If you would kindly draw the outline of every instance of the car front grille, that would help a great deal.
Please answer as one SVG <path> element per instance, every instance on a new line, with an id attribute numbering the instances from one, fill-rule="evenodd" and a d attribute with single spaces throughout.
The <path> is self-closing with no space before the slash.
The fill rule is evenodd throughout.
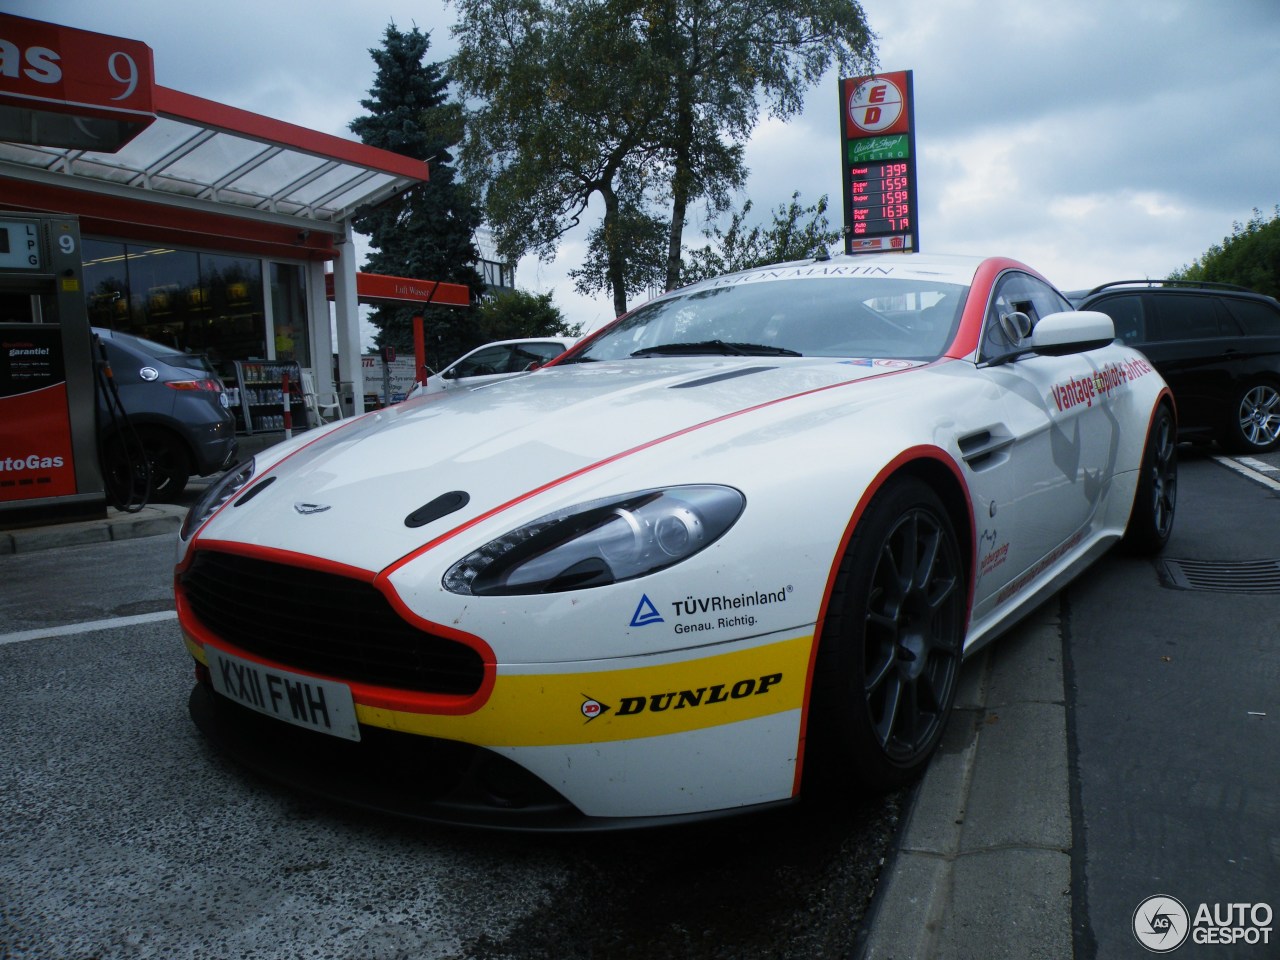
<path id="1" fill-rule="evenodd" d="M 212 550 L 197 550 L 190 567 L 180 576 L 180 585 L 194 617 L 215 636 L 261 658 L 287 666 L 348 681 L 421 692 L 456 695 L 473 695 L 483 683 L 484 665 L 478 652 L 462 643 L 417 628 L 399 616 L 384 595 L 371 584 L 340 575 Z"/>

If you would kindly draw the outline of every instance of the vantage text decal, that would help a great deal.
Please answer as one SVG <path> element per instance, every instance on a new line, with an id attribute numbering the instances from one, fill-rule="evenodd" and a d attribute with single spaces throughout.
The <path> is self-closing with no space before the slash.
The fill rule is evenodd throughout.
<path id="1" fill-rule="evenodd" d="M 1100 370 L 1052 387 L 1052 397 L 1059 412 L 1081 404 L 1092 407 L 1094 399 L 1111 393 L 1129 382 L 1152 372 L 1150 365 L 1143 359 L 1133 358 L 1121 364 L 1108 364 Z"/>

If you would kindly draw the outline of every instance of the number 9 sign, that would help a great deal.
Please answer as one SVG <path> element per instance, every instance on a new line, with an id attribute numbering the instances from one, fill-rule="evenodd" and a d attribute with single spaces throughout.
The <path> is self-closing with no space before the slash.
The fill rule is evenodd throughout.
<path id="1" fill-rule="evenodd" d="M 0 15 L 0 88 L 7 95 L 55 112 L 90 117 L 137 117 L 145 124 L 153 119 L 153 54 L 145 43 L 37 21 Z"/>
<path id="2" fill-rule="evenodd" d="M 108 71 L 113 80 L 124 85 L 124 91 L 111 99 L 116 101 L 128 99 L 136 90 L 139 82 L 139 70 L 136 62 L 129 54 L 122 51 L 116 51 L 111 54 L 107 61 Z"/>

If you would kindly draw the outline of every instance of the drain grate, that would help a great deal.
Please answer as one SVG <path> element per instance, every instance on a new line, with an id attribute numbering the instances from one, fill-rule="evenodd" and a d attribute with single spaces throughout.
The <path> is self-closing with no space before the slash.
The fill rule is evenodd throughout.
<path id="1" fill-rule="evenodd" d="M 1272 559 L 1232 562 L 1173 559 L 1162 561 L 1162 583 L 1177 589 L 1255 594 L 1266 593 L 1280 593 L 1280 560 Z"/>

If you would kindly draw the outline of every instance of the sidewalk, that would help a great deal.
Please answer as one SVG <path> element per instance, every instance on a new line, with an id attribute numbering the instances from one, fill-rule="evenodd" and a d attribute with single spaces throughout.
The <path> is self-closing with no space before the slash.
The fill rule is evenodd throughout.
<path id="1" fill-rule="evenodd" d="M 193 478 L 189 483 L 181 504 L 153 503 L 132 514 L 109 507 L 104 518 L 6 530 L 0 528 L 0 555 L 10 555 L 40 550 L 160 535 L 176 535 L 190 504 L 211 478 Z M 243 459 L 284 439 L 283 431 L 275 431 L 239 437 L 237 459 Z"/>
<path id="2" fill-rule="evenodd" d="M 1055 960 L 1072 956 L 1071 825 L 1066 718 L 1058 601 L 1056 594 L 1017 628 L 964 664 L 955 707 L 940 749 L 912 797 L 895 852 L 889 859 L 866 926 L 869 931 L 860 956 L 866 960 L 907 960 L 911 958 Z"/>

